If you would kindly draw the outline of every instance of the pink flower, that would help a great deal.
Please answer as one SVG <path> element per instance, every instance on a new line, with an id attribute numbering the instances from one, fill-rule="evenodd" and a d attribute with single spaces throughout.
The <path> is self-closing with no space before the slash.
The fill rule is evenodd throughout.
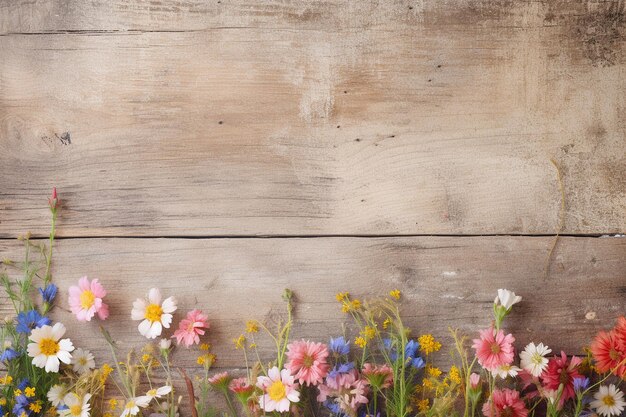
<path id="1" fill-rule="evenodd" d="M 200 342 L 200 336 L 205 334 L 205 329 L 209 329 L 208 315 L 203 314 L 201 310 L 195 309 L 189 312 L 188 311 L 186 318 L 182 319 L 179 324 L 179 328 L 174 332 L 174 336 L 171 338 L 176 338 L 178 345 L 183 344 L 187 347 Z"/>
<path id="2" fill-rule="evenodd" d="M 391 386 L 393 382 L 393 370 L 387 365 L 377 365 L 369 363 L 365 363 L 362 372 L 369 384 L 373 387 L 377 389 L 382 389 L 387 388 Z"/>
<path id="3" fill-rule="evenodd" d="M 480 330 L 480 339 L 473 339 L 473 347 L 476 351 L 476 356 L 480 364 L 486 369 L 491 371 L 496 369 L 503 365 L 508 365 L 512 363 L 514 358 L 514 349 L 512 343 L 516 340 L 511 334 L 505 335 L 502 330 L 496 331 L 492 328 Z"/>
<path id="4" fill-rule="evenodd" d="M 359 373 L 355 368 L 348 372 L 342 373 L 337 373 L 336 375 L 327 377 L 324 384 L 318 386 L 319 393 L 317 397 L 317 402 L 324 402 L 329 399 L 338 404 L 340 408 L 347 416 L 355 416 L 356 412 L 360 405 L 368 403 L 367 395 L 369 391 L 367 386 L 368 382 L 360 377 Z"/>
<path id="5" fill-rule="evenodd" d="M 543 372 L 541 376 L 544 388 L 557 391 L 562 383 L 564 387 L 559 402 L 561 406 L 568 400 L 575 397 L 574 379 L 583 376 L 578 372 L 578 368 L 582 361 L 579 357 L 573 356 L 570 361 L 562 350 L 560 357 L 556 356 L 549 360 L 547 369 Z"/>
<path id="6" fill-rule="evenodd" d="M 268 370 L 268 376 L 261 376 L 257 377 L 257 386 L 263 390 L 263 394 L 259 400 L 261 408 L 268 412 L 285 412 L 289 411 L 291 403 L 297 403 L 300 399 L 300 394 L 297 388 L 294 378 L 286 368 L 280 371 L 276 366 Z"/>
<path id="7" fill-rule="evenodd" d="M 48 202 L 49 202 L 49 206 L 52 211 L 56 210 L 58 206 L 60 200 L 58 198 L 57 191 L 56 187 L 53 187 L 52 194 Z"/>
<path id="8" fill-rule="evenodd" d="M 93 316 L 97 314 L 99 319 L 104 320 L 108 317 L 109 313 L 108 305 L 103 302 L 103 299 L 106 295 L 106 291 L 96 278 L 90 282 L 86 276 L 79 279 L 78 286 L 71 286 L 69 289 L 69 302 L 73 315 L 74 313 L 79 321 L 90 321 Z"/>
<path id="9" fill-rule="evenodd" d="M 210 378 L 208 378 L 208 382 L 214 387 L 220 389 L 225 390 L 228 388 L 231 381 L 231 378 L 228 372 L 222 372 L 217 374 Z"/>
<path id="10" fill-rule="evenodd" d="M 502 390 L 494 390 L 489 401 L 485 402 L 482 409 L 484 415 L 488 417 L 527 417 L 528 412 L 523 401 L 519 396 L 519 392 L 509 389 L 504 389 Z"/>
<path id="11" fill-rule="evenodd" d="M 301 340 L 289 344 L 287 354 L 288 361 L 284 367 L 301 382 L 309 385 L 318 385 L 328 373 L 329 367 L 327 360 L 329 354 L 327 346 L 322 343 L 317 343 Z"/>
<path id="12" fill-rule="evenodd" d="M 478 387 L 480 382 L 480 375 L 475 373 L 472 373 L 469 379 L 471 388 L 474 389 Z"/>

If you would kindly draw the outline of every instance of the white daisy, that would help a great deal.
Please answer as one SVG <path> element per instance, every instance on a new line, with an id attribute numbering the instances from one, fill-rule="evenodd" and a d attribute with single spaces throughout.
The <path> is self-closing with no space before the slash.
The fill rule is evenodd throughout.
<path id="1" fill-rule="evenodd" d="M 166 299 L 161 303 L 161 294 L 158 288 L 151 288 L 148 295 L 148 300 L 142 299 L 137 299 L 133 304 L 131 315 L 132 320 L 142 320 L 138 327 L 139 332 L 148 339 L 154 339 L 160 335 L 163 327 L 169 328 L 172 321 L 172 313 L 177 309 L 175 297 L 170 297 Z"/>
<path id="2" fill-rule="evenodd" d="M 93 354 L 89 351 L 81 348 L 77 348 L 72 355 L 72 359 L 71 363 L 73 366 L 73 370 L 80 374 L 84 374 L 90 370 L 95 368 L 95 363 Z"/>
<path id="3" fill-rule="evenodd" d="M 47 394 L 47 397 L 54 407 L 59 407 L 60 405 L 64 405 L 64 397 L 66 394 L 66 390 L 64 386 L 58 384 L 51 387 Z"/>
<path id="4" fill-rule="evenodd" d="M 498 294 L 493 303 L 502 305 L 507 311 L 510 310 L 513 305 L 520 302 L 523 298 L 520 296 L 516 296 L 514 292 L 504 289 L 498 289 Z"/>
<path id="5" fill-rule="evenodd" d="M 62 417 L 90 417 L 90 407 L 89 401 L 91 397 L 91 394 L 86 394 L 82 399 L 76 393 L 70 393 L 65 396 L 64 400 L 65 404 L 68 408 L 63 410 L 59 410 L 59 415 Z"/>
<path id="6" fill-rule="evenodd" d="M 149 401 L 151 401 L 155 398 L 160 398 L 165 395 L 169 394 L 172 390 L 171 386 L 165 385 L 167 386 L 160 387 L 156 389 L 152 389 L 147 392 L 145 396 L 149 398 Z"/>
<path id="7" fill-rule="evenodd" d="M 596 410 L 598 414 L 607 417 L 620 415 L 626 406 L 626 403 L 623 399 L 624 393 L 618 389 L 614 384 L 607 386 L 600 386 L 598 391 L 594 395 L 595 400 L 590 403 L 591 407 Z"/>
<path id="8" fill-rule="evenodd" d="M 148 406 L 150 399 L 146 396 L 140 396 L 142 397 L 137 397 L 129 399 L 126 403 L 123 411 L 120 417 L 133 416 L 137 415 L 140 412 L 139 407 L 144 408 Z"/>
<path id="9" fill-rule="evenodd" d="M 524 351 L 520 352 L 520 363 L 521 367 L 535 377 L 538 377 L 546 369 L 548 362 L 547 355 L 553 351 L 541 343 L 536 345 L 532 342 L 525 347 Z"/>
<path id="10" fill-rule="evenodd" d="M 46 372 L 58 372 L 60 363 L 70 364 L 72 357 L 70 353 L 75 349 L 70 339 L 60 339 L 65 333 L 66 329 L 62 323 L 57 323 L 53 326 L 46 325 L 32 330 L 29 339 L 33 342 L 28 344 L 27 349 L 28 355 L 33 358 L 32 364 L 40 368 L 45 368 Z"/>
<path id="11" fill-rule="evenodd" d="M 503 379 L 505 379 L 509 376 L 514 377 L 516 377 L 521 370 L 519 367 L 511 365 L 501 365 L 501 366 L 491 371 L 493 376 L 495 377 L 497 376 Z"/>

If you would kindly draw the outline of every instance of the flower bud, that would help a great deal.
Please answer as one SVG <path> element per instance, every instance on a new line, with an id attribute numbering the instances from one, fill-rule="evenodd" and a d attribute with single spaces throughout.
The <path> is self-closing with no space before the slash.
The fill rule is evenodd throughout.
<path id="1" fill-rule="evenodd" d="M 57 209 L 59 201 L 60 201 L 58 198 L 56 187 L 53 187 L 52 194 L 50 198 L 49 199 L 49 205 L 51 210 L 54 211 Z"/>

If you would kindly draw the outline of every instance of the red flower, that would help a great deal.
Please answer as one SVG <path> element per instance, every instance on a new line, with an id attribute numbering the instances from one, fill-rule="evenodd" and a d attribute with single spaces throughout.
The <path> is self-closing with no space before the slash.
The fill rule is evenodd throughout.
<path id="1" fill-rule="evenodd" d="M 556 356 L 550 360 L 546 369 L 541 376 L 544 387 L 551 390 L 558 390 L 561 383 L 564 387 L 559 403 L 561 406 L 568 400 L 575 397 L 575 392 L 573 382 L 575 378 L 583 376 L 578 372 L 578 368 L 581 363 L 581 359 L 575 356 L 573 356 L 570 361 L 562 350 L 560 357 Z"/>
<path id="2" fill-rule="evenodd" d="M 57 193 L 56 187 L 53 187 L 52 194 L 50 198 L 49 199 L 49 205 L 51 209 L 51 210 L 55 210 L 57 208 L 59 201 Z"/>
<path id="3" fill-rule="evenodd" d="M 626 377 L 626 353 L 623 349 L 618 337 L 617 328 L 609 333 L 602 331 L 598 333 L 591 345 L 591 349 L 598 371 L 603 373 L 614 370 L 615 375 L 621 378 Z"/>
<path id="4" fill-rule="evenodd" d="M 504 389 L 502 390 L 494 390 L 489 401 L 485 402 L 482 409 L 484 415 L 488 417 L 527 417 L 528 413 L 523 400 L 519 396 L 519 392 L 511 389 Z"/>

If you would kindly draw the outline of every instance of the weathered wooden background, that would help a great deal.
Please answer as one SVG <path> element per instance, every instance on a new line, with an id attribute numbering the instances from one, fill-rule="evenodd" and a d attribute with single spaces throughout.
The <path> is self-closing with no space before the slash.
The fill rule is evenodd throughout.
<path id="1" fill-rule="evenodd" d="M 495 289 L 505 286 L 525 296 L 510 323 L 521 345 L 532 340 L 578 353 L 596 330 L 607 327 L 626 309 L 626 239 L 612 236 L 626 231 L 626 7 L 623 0 L 535 1 L 507 0 L 298 1 L 0 0 L 0 247 L 3 257 L 19 258 L 18 234 L 30 231 L 38 238 L 47 235 L 46 196 L 57 185 L 62 201 L 54 275 L 63 292 L 55 317 L 67 323 L 72 337 L 107 359 L 95 324 L 77 325 L 65 308 L 67 287 L 83 275 L 100 278 L 110 291 L 112 318 L 106 325 L 124 348 L 142 341 L 129 317 L 132 300 L 154 285 L 179 298 L 182 309 L 201 308 L 209 312 L 213 326 L 208 339 L 215 344 L 221 368 L 239 368 L 243 359 L 230 343 L 248 318 L 268 318 L 280 309 L 282 288 L 291 287 L 298 297 L 296 336 L 323 339 L 340 332 L 344 321 L 333 295 L 343 289 L 364 297 L 383 294 L 393 287 L 403 290 L 406 319 L 417 332 L 430 331 L 447 342 L 447 327 L 458 327 L 469 333 L 487 324 Z M 175 359 L 193 372 L 195 354 L 180 351 Z M 563 234 L 545 267 L 558 230 Z M 0 314 L 10 311 L 3 298 Z"/>

